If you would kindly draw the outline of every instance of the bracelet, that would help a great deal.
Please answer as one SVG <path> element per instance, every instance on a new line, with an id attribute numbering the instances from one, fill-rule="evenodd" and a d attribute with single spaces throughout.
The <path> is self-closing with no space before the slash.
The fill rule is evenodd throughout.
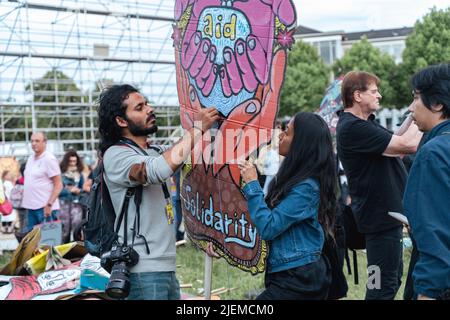
<path id="1" fill-rule="evenodd" d="M 46 206 L 52 207 L 53 204 L 51 203 L 47 203 Z"/>

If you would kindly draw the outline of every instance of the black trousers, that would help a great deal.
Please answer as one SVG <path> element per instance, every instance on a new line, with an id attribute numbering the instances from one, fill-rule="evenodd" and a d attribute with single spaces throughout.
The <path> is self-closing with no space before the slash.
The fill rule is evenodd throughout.
<path id="1" fill-rule="evenodd" d="M 330 265 L 326 258 L 322 256 L 318 261 L 299 267 L 275 273 L 266 273 L 265 278 L 265 285 L 266 289 L 255 300 L 323 300 L 327 299 L 329 287 L 331 282 L 331 270 Z"/>
<path id="2" fill-rule="evenodd" d="M 373 270 L 373 274 L 369 274 L 369 280 L 367 286 L 365 300 L 390 300 L 394 299 L 401 284 L 401 279 L 403 272 L 403 255 L 402 232 L 402 226 L 376 233 L 365 234 L 366 240 L 366 246 L 368 270 Z"/>

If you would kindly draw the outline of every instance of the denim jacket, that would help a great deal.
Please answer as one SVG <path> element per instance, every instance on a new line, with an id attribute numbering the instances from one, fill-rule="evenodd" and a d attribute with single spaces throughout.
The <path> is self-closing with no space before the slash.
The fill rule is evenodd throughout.
<path id="1" fill-rule="evenodd" d="M 270 209 L 265 202 L 263 191 L 257 181 L 251 181 L 242 189 L 247 200 L 250 215 L 262 239 L 268 241 L 269 249 L 269 254 L 267 264 L 267 272 L 272 273 L 286 270 L 305 265 L 319 260 L 324 241 L 324 235 L 322 227 L 318 220 L 319 197 L 320 198 L 318 183 L 314 179 L 309 178 L 294 186 L 287 196 L 274 208 Z"/>
<path id="2" fill-rule="evenodd" d="M 62 174 L 62 178 L 63 188 L 59 195 L 59 199 L 61 200 L 70 201 L 78 201 L 80 197 L 80 195 L 76 195 L 71 193 L 66 187 L 70 184 L 73 185 L 75 184 L 73 179 L 68 178 Z M 82 174 L 81 173 L 80 178 L 80 179 L 77 185 L 77 186 L 81 191 L 84 183 L 84 178 Z"/>
<path id="3" fill-rule="evenodd" d="M 450 119 L 436 126 L 430 131 L 424 144 L 417 153 L 410 171 L 404 197 L 405 214 L 410 222 L 412 233 L 415 240 L 420 257 L 414 268 L 413 276 L 415 293 L 424 295 L 436 299 L 440 293 L 446 289 L 450 289 L 450 164 Z"/>

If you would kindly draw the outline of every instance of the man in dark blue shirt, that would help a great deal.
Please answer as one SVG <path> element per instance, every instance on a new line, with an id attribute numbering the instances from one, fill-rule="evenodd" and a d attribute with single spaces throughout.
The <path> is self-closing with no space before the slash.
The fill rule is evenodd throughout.
<path id="1" fill-rule="evenodd" d="M 375 75 L 365 72 L 355 71 L 347 73 L 342 84 L 342 96 L 344 107 L 337 126 L 337 151 L 348 180 L 349 192 L 351 199 L 351 206 L 359 232 L 365 234 L 368 270 L 372 270 L 379 273 L 369 275 L 379 279 L 373 283 L 368 283 L 366 294 L 366 300 L 394 299 L 400 286 L 403 268 L 402 257 L 402 224 L 388 215 L 388 211 L 403 212 L 402 200 L 407 174 L 404 166 L 398 155 L 414 153 L 422 135 L 409 117 L 396 135 L 376 123 L 374 114 L 380 107 L 381 94 L 378 89 L 379 80 Z"/>
<path id="2" fill-rule="evenodd" d="M 417 247 L 419 254 L 419 259 L 414 268 L 413 274 L 414 284 L 414 290 L 419 299 L 430 299 L 443 298 L 450 299 L 450 64 L 442 64 L 429 67 L 422 70 L 413 76 L 412 80 L 414 100 L 409 109 L 415 122 L 421 131 L 429 133 L 424 144 L 420 149 L 412 165 L 405 192 L 404 201 L 405 214 L 407 215 Z"/>

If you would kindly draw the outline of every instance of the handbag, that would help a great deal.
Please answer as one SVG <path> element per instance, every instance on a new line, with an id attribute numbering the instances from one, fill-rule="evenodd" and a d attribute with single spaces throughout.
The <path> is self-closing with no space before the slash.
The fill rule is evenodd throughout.
<path id="1" fill-rule="evenodd" d="M 9 199 L 10 199 L 12 204 L 13 208 L 17 209 L 21 209 L 21 204 L 23 199 L 24 185 L 22 184 L 16 183 L 16 185 L 12 188 Z"/>
<path id="2" fill-rule="evenodd" d="M 7 198 L 5 198 L 5 201 L 1 204 L 0 205 L 0 212 L 2 216 L 7 216 L 12 213 L 13 209 L 13 207 L 11 201 Z"/>
<path id="3" fill-rule="evenodd" d="M 51 246 L 56 246 L 61 244 L 62 242 L 62 224 L 61 220 L 56 220 L 52 221 L 45 221 L 42 223 L 35 226 L 33 227 L 35 228 L 39 228 L 41 232 L 41 238 L 39 243 Z"/>

